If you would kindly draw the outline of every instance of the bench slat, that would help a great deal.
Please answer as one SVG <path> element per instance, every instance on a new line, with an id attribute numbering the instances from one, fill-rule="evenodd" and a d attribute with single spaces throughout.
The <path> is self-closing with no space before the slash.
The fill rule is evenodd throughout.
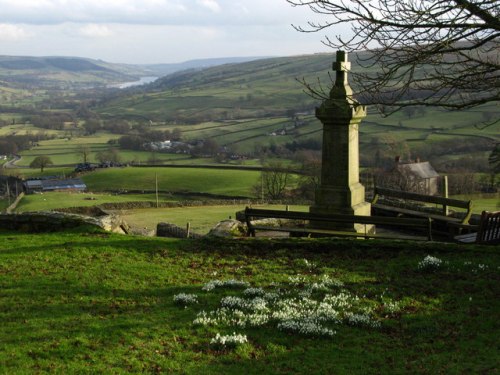
<path id="1" fill-rule="evenodd" d="M 305 235 L 312 234 L 319 234 L 330 235 L 336 237 L 360 237 L 367 238 L 390 239 L 410 240 L 414 240 L 429 241 L 428 237 L 424 236 L 413 236 L 397 235 L 393 235 L 374 233 L 374 234 L 354 232 L 342 231 L 307 228 L 283 227 L 276 227 L 256 226 L 251 227 L 255 230 L 259 230 L 271 232 L 278 232 L 301 233 Z"/>
<path id="2" fill-rule="evenodd" d="M 245 216 L 249 235 L 255 236 L 255 230 L 296 232 L 314 234 L 323 234 L 341 236 L 376 238 L 417 239 L 415 237 L 396 235 L 396 236 L 372 234 L 368 233 L 359 233 L 352 231 L 344 231 L 325 229 L 320 229 L 312 227 L 296 227 L 292 228 L 284 227 L 275 227 L 257 224 L 254 224 L 255 219 L 264 219 L 268 218 L 294 220 L 299 220 L 310 224 L 315 222 L 355 224 L 368 224 L 405 227 L 417 227 L 425 229 L 427 233 L 427 240 L 432 240 L 431 229 L 431 219 L 427 218 L 396 218 L 376 216 L 349 215 L 343 214 L 318 214 L 307 212 L 255 209 L 246 207 L 245 212 Z"/>
<path id="3" fill-rule="evenodd" d="M 381 209 L 385 211 L 393 212 L 412 216 L 425 217 L 423 218 L 429 217 L 435 220 L 439 221 L 443 221 L 452 223 L 461 223 L 462 219 L 435 214 L 423 211 L 418 211 L 397 207 L 390 206 L 376 203 L 371 206 L 376 209 Z"/>
<path id="4" fill-rule="evenodd" d="M 495 244 L 500 243 L 500 211 L 494 212 L 483 211 L 481 215 L 480 221 L 478 226 L 474 226 L 478 229 L 476 233 L 471 233 L 454 236 L 455 240 L 462 243 L 470 243 L 491 244 Z"/>
<path id="5" fill-rule="evenodd" d="M 392 189 L 387 188 L 375 187 L 375 194 L 403 199 L 432 203 L 450 206 L 462 208 L 469 209 L 472 203 L 471 201 L 466 201 L 450 198 L 420 194 Z"/>
<path id="6" fill-rule="evenodd" d="M 423 217 L 430 217 L 436 221 L 440 221 L 446 223 L 455 222 L 465 224 L 468 222 L 472 214 L 472 209 L 473 205 L 472 201 L 465 201 L 456 199 L 426 195 L 386 188 L 379 187 L 375 187 L 374 192 L 374 197 L 371 203 L 373 208 L 382 209 L 389 212 L 394 212 L 412 216 Z M 431 213 L 414 209 L 403 208 L 377 203 L 380 197 L 381 196 L 418 202 L 438 204 L 443 206 L 443 213 L 439 214 Z M 454 218 L 446 215 L 446 207 L 454 207 L 463 208 L 467 210 L 463 218 L 462 219 Z"/>

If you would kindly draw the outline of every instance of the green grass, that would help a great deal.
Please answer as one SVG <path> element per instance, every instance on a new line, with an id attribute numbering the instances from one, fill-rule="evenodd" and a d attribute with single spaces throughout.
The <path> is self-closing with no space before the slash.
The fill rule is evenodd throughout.
<path id="1" fill-rule="evenodd" d="M 251 187 L 259 181 L 260 172 L 254 171 L 227 170 L 215 169 L 193 168 L 150 168 L 129 167 L 121 168 L 100 169 L 82 176 L 90 191 L 146 190 L 155 191 L 155 179 L 157 174 L 159 190 L 163 192 L 200 192 L 232 196 L 252 196 Z"/>
<path id="2" fill-rule="evenodd" d="M 453 198 L 467 200 L 473 200 L 473 212 L 480 215 L 483 210 L 489 211 L 496 211 L 500 210 L 500 193 L 493 193 L 489 194 L 483 193 L 485 194 L 481 194 L 463 195 L 453 196 Z"/>
<path id="3" fill-rule="evenodd" d="M 234 219 L 237 212 L 245 209 L 246 205 L 227 205 L 205 206 L 170 208 L 134 209 L 120 211 L 120 216 L 133 228 L 137 228 L 156 229 L 156 225 L 160 222 L 167 222 L 183 228 L 189 223 L 192 231 L 199 234 L 206 234 L 219 222 L 230 218 Z M 281 205 L 252 205 L 252 207 L 279 209 L 285 210 L 285 206 Z M 289 210 L 308 210 L 307 206 L 290 206 Z"/>
<path id="4" fill-rule="evenodd" d="M 0 343 L 0 372 L 7 374 L 38 373 L 148 373 L 219 374 L 363 374 L 371 373 L 444 374 L 496 373 L 498 366 L 497 340 L 499 301 L 499 255 L 495 248 L 371 241 L 302 240 L 194 241 L 133 237 L 81 231 L 47 234 L 25 234 L 0 231 Z M 344 283 L 344 292 L 359 295 L 363 302 L 374 307 L 374 318 L 382 324 L 380 328 L 333 324 L 336 334 L 332 337 L 318 337 L 280 331 L 272 323 L 258 327 L 198 326 L 192 324 L 198 312 L 216 310 L 222 297 L 228 295 L 242 295 L 242 291 L 219 288 L 212 292 L 201 291 L 202 285 L 211 280 L 239 279 L 269 290 L 277 283 L 288 289 L 289 277 L 299 275 L 310 281 L 323 273 Z M 219 349 L 209 344 L 216 333 L 227 334 L 234 331 L 248 336 L 248 343 L 233 349 Z M 417 265 L 429 253 L 443 260 L 444 264 L 435 271 L 419 271 Z M 199 303 L 185 308 L 175 305 L 172 298 L 181 292 L 198 294 Z M 382 302 L 400 301 L 401 310 L 389 314 Z"/>
<path id="5" fill-rule="evenodd" d="M 117 195 L 93 193 L 79 193 L 57 192 L 51 192 L 43 194 L 35 194 L 25 195 L 15 211 L 20 212 L 36 211 L 53 210 L 62 208 L 83 207 L 87 207 L 94 206 L 106 203 L 145 202 L 155 202 L 156 198 L 155 194 L 137 194 Z M 164 194 L 159 194 L 159 202 L 173 201 L 173 198 Z"/>

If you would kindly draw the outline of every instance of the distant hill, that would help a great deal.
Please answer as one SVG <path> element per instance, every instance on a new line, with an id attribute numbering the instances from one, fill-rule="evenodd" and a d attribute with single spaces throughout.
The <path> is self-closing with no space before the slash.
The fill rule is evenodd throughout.
<path id="1" fill-rule="evenodd" d="M 156 121 L 167 121 L 193 123 L 213 120 L 281 116 L 285 115 L 292 109 L 298 112 L 312 110 L 317 102 L 303 92 L 303 86 L 297 80 L 303 77 L 314 84 L 319 76 L 323 82 L 328 82 L 328 72 L 334 58 L 334 54 L 317 54 L 288 57 L 268 58 L 240 63 L 233 63 L 215 66 L 200 70 L 183 70 L 161 78 L 150 84 L 141 87 L 139 91 L 124 92 L 113 98 L 106 100 L 98 110 L 104 116 L 118 116 L 126 118 L 130 114 L 131 118 L 141 116 Z"/>
<path id="2" fill-rule="evenodd" d="M 108 63 L 100 60 L 76 57 L 59 57 L 55 56 L 45 57 L 17 56 L 0 56 L 0 82 L 10 87 L 19 89 L 28 88 L 70 88 L 75 89 L 93 87 L 103 87 L 126 82 L 136 81 L 142 77 L 149 76 L 160 77 L 180 71 L 191 70 L 198 70 L 223 64 L 244 62 L 258 59 L 258 57 L 238 57 L 192 60 L 180 63 L 170 64 L 159 64 L 141 65 Z"/>
<path id="3" fill-rule="evenodd" d="M 144 68 L 138 66 L 108 63 L 103 61 L 76 57 L 41 57 L 19 56 L 0 56 L 0 81 L 12 88 L 54 88 L 69 87 L 74 88 L 104 86 L 113 83 L 131 81 L 147 74 Z"/>
<path id="4" fill-rule="evenodd" d="M 229 57 L 227 58 L 222 58 L 200 59 L 186 61 L 181 63 L 160 64 L 156 64 L 140 65 L 143 67 L 158 76 L 165 76 L 179 71 L 188 70 L 198 70 L 220 65 L 228 64 L 241 63 L 262 59 L 265 57 Z"/>

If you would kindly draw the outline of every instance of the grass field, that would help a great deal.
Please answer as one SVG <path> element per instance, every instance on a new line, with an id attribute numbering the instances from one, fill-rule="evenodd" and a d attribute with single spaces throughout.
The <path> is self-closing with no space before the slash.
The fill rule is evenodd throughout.
<path id="1" fill-rule="evenodd" d="M 452 198 L 467 200 L 473 200 L 473 213 L 480 214 L 483 210 L 490 211 L 495 211 L 500 210 L 500 193 L 493 193 L 491 194 L 483 194 L 461 195 L 455 196 Z"/>
<path id="2" fill-rule="evenodd" d="M 125 168 L 114 168 L 97 170 L 82 177 L 91 191 L 145 190 L 150 191 L 155 191 L 156 177 L 158 175 L 158 187 L 161 192 L 199 192 L 232 196 L 252 196 L 251 188 L 259 181 L 260 172 L 256 171 L 225 170 L 217 169 L 191 168 L 150 168 L 129 167 Z"/>
<path id="3" fill-rule="evenodd" d="M 0 230 L 0 310 L 1 372 L 6 374 L 27 373 L 140 373 L 227 374 L 493 374 L 498 371 L 498 329 L 500 257 L 495 248 L 484 247 L 368 241 L 303 240 L 196 241 L 133 237 L 82 231 L 47 234 L 22 234 Z M 242 344 L 211 343 L 218 335 L 229 335 L 242 334 Z M 189 295 L 195 295 L 198 303 L 189 303 Z M 244 285 L 226 281 L 235 280 L 248 283 Z M 423 261 L 429 254 L 436 258 Z"/>
<path id="4" fill-rule="evenodd" d="M 207 234 L 219 222 L 230 218 L 234 219 L 236 212 L 243 210 L 249 204 L 233 205 L 227 205 L 205 206 L 170 208 L 136 209 L 120 210 L 119 214 L 132 228 L 145 229 L 156 229 L 156 225 L 160 222 L 167 222 L 183 228 L 189 223 L 192 231 L 199 234 Z M 252 207 L 258 208 L 285 209 L 285 205 L 252 205 Z M 290 210 L 304 211 L 309 208 L 306 206 L 289 206 Z"/>
<path id="5" fill-rule="evenodd" d="M 78 193 L 56 192 L 41 194 L 25 195 L 15 211 L 20 212 L 52 210 L 63 208 L 82 207 L 89 207 L 107 203 L 143 202 L 156 202 L 156 194 L 135 194 L 119 195 L 92 193 Z M 177 200 L 166 194 L 159 194 L 159 202 L 175 201 Z"/>

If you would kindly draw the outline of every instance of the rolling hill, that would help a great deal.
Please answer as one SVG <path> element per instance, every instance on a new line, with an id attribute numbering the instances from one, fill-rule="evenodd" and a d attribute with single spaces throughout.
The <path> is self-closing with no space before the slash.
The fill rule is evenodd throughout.
<path id="1" fill-rule="evenodd" d="M 145 69 L 129 65 L 108 63 L 98 60 L 74 57 L 40 57 L 18 56 L 0 56 L 0 85 L 18 89 L 31 88 L 55 88 L 68 87 L 76 89 L 86 87 L 102 86 L 112 83 L 135 80 L 139 77 L 145 75 Z"/>
<path id="2" fill-rule="evenodd" d="M 304 142 L 312 139 L 318 142 L 321 136 L 321 124 L 314 118 L 314 108 L 321 103 L 306 94 L 300 81 L 303 77 L 307 82 L 318 85 L 320 81 L 326 90 L 330 81 L 331 64 L 334 59 L 334 54 L 317 54 L 290 57 L 270 58 L 236 64 L 227 64 L 196 71 L 184 71 L 171 74 L 135 91 L 124 92 L 102 101 L 95 110 L 106 120 L 123 119 L 132 122 L 152 124 L 159 129 L 179 128 L 186 140 L 213 138 L 221 146 L 235 146 L 241 152 L 253 151 L 256 145 L 270 146 Z M 489 114 L 498 112 L 495 102 L 466 111 L 454 112 L 433 108 L 421 108 L 412 112 L 402 111 L 384 119 L 372 108 L 360 127 L 362 148 L 367 158 L 373 158 L 378 148 L 389 154 L 413 154 L 441 156 L 438 161 L 443 162 L 456 153 L 464 155 L 472 150 L 457 150 L 475 144 L 472 148 L 483 153 L 475 156 L 483 159 L 494 143 L 500 141 L 498 123 L 481 131 L 476 128 Z M 353 59 L 353 70 L 358 69 Z"/>
<path id="3" fill-rule="evenodd" d="M 258 59 L 254 57 L 207 59 L 192 60 L 180 63 L 170 64 L 154 64 L 144 65 L 116 64 L 87 58 L 50 56 L 46 57 L 16 56 L 0 56 L 0 86 L 7 86 L 13 89 L 32 88 L 69 88 L 74 89 L 94 87 L 104 87 L 112 84 L 135 81 L 144 76 L 153 76 L 158 77 L 184 70 L 198 70 L 222 64 L 243 62 Z"/>

